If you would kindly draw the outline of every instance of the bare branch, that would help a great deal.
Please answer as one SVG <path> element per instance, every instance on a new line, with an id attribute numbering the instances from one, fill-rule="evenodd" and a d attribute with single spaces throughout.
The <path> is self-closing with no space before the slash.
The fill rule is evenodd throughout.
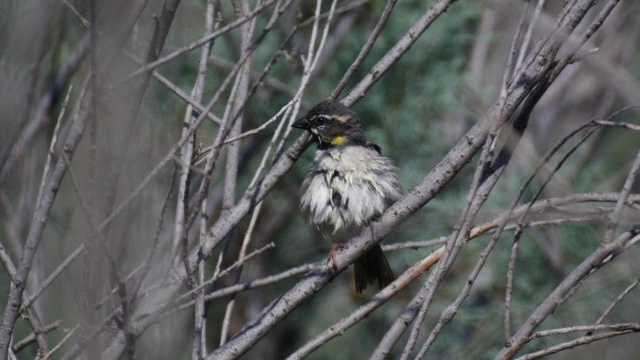
<path id="1" fill-rule="evenodd" d="M 617 255 L 624 250 L 626 243 L 639 236 L 640 228 L 640 223 L 634 228 L 623 233 L 617 238 L 610 242 L 601 244 L 593 253 L 582 261 L 531 314 L 526 321 L 517 331 L 510 340 L 510 342 L 497 354 L 496 359 L 508 359 L 513 357 L 522 347 L 526 342 L 537 326 L 545 320 L 547 316 L 554 312 L 561 303 L 566 294 L 568 293 L 585 278 L 601 267 L 603 263 L 609 258 Z"/>
<path id="2" fill-rule="evenodd" d="M 640 284 L 640 278 L 637 279 L 624 290 L 618 296 L 603 312 L 599 318 L 598 318 L 594 324 L 594 326 L 599 326 L 605 318 L 606 318 L 616 305 L 617 305 L 636 287 Z M 599 329 L 589 329 L 589 332 L 585 335 L 592 335 L 593 331 L 594 331 Z"/>
<path id="3" fill-rule="evenodd" d="M 169 54 L 161 58 L 151 59 L 153 60 L 124 78 L 114 83 L 107 91 L 111 91 L 122 84 L 153 69 L 201 46 L 208 43 L 221 35 L 226 33 L 231 30 L 254 18 L 276 2 L 276 0 L 267 0 L 259 5 L 251 12 L 242 18 L 237 20 L 198 40 L 186 46 L 176 50 Z M 155 55 L 159 57 L 159 51 L 155 51 Z"/>
<path id="4" fill-rule="evenodd" d="M 129 2 L 92 2 L 83 10 L 64 0 L 51 6 L 13 3 L 0 13 L 0 41 L 8 50 L 0 54 L 0 110 L 4 115 L 0 155 L 0 259 L 8 275 L 0 332 L 0 360 L 36 353 L 39 358 L 98 356 L 103 359 L 179 356 L 176 349 L 186 349 L 193 359 L 256 357 L 297 359 L 332 349 L 328 345 L 367 336 L 372 358 L 430 358 L 437 347 L 439 356 L 458 358 L 461 353 L 444 338 L 447 325 L 462 330 L 476 357 L 484 357 L 506 343 L 497 358 L 536 358 L 614 336 L 638 332 L 639 324 L 629 321 L 629 297 L 640 282 L 637 276 L 622 276 L 607 295 L 596 290 L 603 285 L 598 269 L 633 275 L 630 253 L 640 241 L 640 195 L 634 192 L 640 165 L 640 150 L 633 143 L 640 131 L 634 116 L 640 86 L 631 69 L 640 40 L 639 4 L 618 1 L 572 0 L 558 4 L 543 0 L 508 5 L 494 4 L 482 11 L 451 0 L 436 0 L 418 10 L 395 0 L 316 1 L 268 0 Z M 341 97 L 347 107 L 366 99 L 359 115 L 371 140 L 378 141 L 395 160 L 410 191 L 346 243 L 331 262 L 318 261 L 322 245 L 311 242 L 306 227 L 300 228 L 295 194 L 304 170 L 293 167 L 311 142 L 307 133 L 293 140 L 291 125 L 314 98 Z M 352 293 L 355 306 L 342 306 L 321 322 L 309 316 L 328 304 L 323 299 L 348 286 L 337 276 L 369 249 L 388 236 L 398 279 L 369 298 Z M 80 90 L 69 122 L 59 92 L 71 84 Z M 571 316 L 576 301 L 594 311 L 593 323 L 577 324 Z M 518 270 L 531 261 L 550 261 L 550 276 Z M 529 296 L 528 281 L 543 281 L 548 294 Z M 56 128 L 46 129 L 45 113 L 61 108 Z M 472 314 L 481 322 L 468 322 L 466 305 L 487 310 Z M 504 325 L 489 317 L 504 310 Z M 603 324 L 615 310 L 619 324 Z M 600 295 L 571 299 L 582 290 Z M 563 325 L 542 330 L 545 320 Z M 476 331 L 487 320 L 491 333 Z M 495 289 L 505 289 L 504 304 Z M 566 252 L 578 240 L 579 251 Z M 45 327 L 39 319 L 57 320 Z M 92 47 L 91 62 L 82 60 Z M 72 301 L 63 311 L 49 314 Z"/>
<path id="5" fill-rule="evenodd" d="M 581 345 L 584 345 L 601 340 L 631 333 L 640 332 L 638 325 L 633 327 L 624 329 L 625 330 L 607 332 L 591 336 L 586 336 L 554 346 L 519 357 L 517 360 L 530 360 L 539 358 Z"/>
<path id="6" fill-rule="evenodd" d="M 612 240 L 619 223 L 622 213 L 624 207 L 631 191 L 632 186 L 634 183 L 640 170 L 640 151 L 639 151 L 630 169 L 626 180 L 621 191 L 614 211 L 611 215 L 603 240 L 604 242 L 608 242 Z"/>
<path id="7" fill-rule="evenodd" d="M 354 61 L 344 75 L 330 96 L 331 99 L 336 99 L 340 94 L 354 74 L 357 69 L 365 59 L 371 50 L 375 42 L 386 24 L 397 1 L 398 0 L 388 0 L 386 5 L 379 19 L 362 49 Z"/>
<path id="8" fill-rule="evenodd" d="M 290 360 L 301 359 L 307 356 L 312 352 L 333 338 L 342 334 L 345 330 L 349 328 L 378 308 L 404 288 L 411 282 L 438 261 L 444 252 L 444 247 L 441 247 L 423 258 L 420 262 L 408 269 L 395 280 L 375 295 L 370 300 L 348 316 L 333 325 L 309 341 L 302 347 L 287 358 Z"/>
<path id="9" fill-rule="evenodd" d="M 17 268 L 17 274 L 9 295 L 0 330 L 0 354 L 6 354 L 9 349 L 9 345 L 15 323 L 21 304 L 21 300 L 36 251 L 40 243 L 43 231 L 46 223 L 58 189 L 67 169 L 66 161 L 60 156 L 55 166 L 42 175 L 42 196 L 34 213 L 32 223 L 20 262 Z M 67 157 L 71 159 L 83 134 L 88 117 L 84 108 L 80 112 L 75 114 L 71 129 L 64 146 L 63 150 Z"/>
<path id="10" fill-rule="evenodd" d="M 345 105 L 349 106 L 353 104 L 362 97 L 363 97 L 367 89 L 371 87 L 389 68 L 393 64 L 401 57 L 429 26 L 441 15 L 448 9 L 455 0 L 439 0 L 428 10 L 386 54 L 369 72 L 365 78 L 349 92 L 342 101 Z"/>

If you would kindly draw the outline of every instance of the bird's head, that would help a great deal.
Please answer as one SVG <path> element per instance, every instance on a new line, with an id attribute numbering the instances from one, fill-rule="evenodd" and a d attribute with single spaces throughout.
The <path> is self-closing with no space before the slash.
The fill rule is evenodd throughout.
<path id="1" fill-rule="evenodd" d="M 310 132 L 318 143 L 320 147 L 327 147 L 354 144 L 365 144 L 365 138 L 359 118 L 356 113 L 337 101 L 331 100 L 326 100 L 319 103 L 308 112 L 306 116 L 294 123 L 292 127 L 306 130 Z"/>

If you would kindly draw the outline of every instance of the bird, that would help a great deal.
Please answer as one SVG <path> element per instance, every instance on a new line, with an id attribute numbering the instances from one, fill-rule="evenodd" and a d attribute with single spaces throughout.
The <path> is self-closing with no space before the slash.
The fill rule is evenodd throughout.
<path id="1" fill-rule="evenodd" d="M 335 265 L 335 255 L 348 239 L 356 235 L 373 220 L 379 218 L 384 211 L 401 197 L 403 191 L 397 168 L 390 159 L 383 155 L 380 146 L 366 140 L 360 118 L 356 113 L 338 101 L 330 99 L 322 101 L 315 106 L 302 118 L 293 123 L 291 127 L 308 131 L 317 145 L 313 162 L 301 187 L 300 207 L 309 219 L 310 223 L 318 228 L 323 237 L 333 242 L 329 257 Z M 361 293 L 371 284 L 383 288 L 395 279 L 394 275 L 380 245 L 377 244 L 354 262 L 355 289 L 357 293 Z"/>

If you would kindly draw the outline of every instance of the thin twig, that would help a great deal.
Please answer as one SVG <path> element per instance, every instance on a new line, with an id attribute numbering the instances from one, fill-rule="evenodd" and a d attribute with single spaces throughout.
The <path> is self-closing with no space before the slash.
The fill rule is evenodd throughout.
<path id="1" fill-rule="evenodd" d="M 444 251 L 444 246 L 433 251 L 398 277 L 391 283 L 372 297 L 369 301 L 347 316 L 329 327 L 321 333 L 310 340 L 286 359 L 293 360 L 301 359 L 307 356 L 330 340 L 342 334 L 351 327 L 382 305 L 401 290 L 407 286 L 416 278 L 431 267 L 435 263 L 439 260 Z"/>
<path id="2" fill-rule="evenodd" d="M 507 99 L 509 83 L 515 81 L 514 76 L 518 69 L 513 67 L 515 66 L 514 60 L 517 45 L 520 40 L 522 32 L 524 28 L 527 10 L 528 8 L 528 1 L 523 2 L 520 18 L 517 26 L 517 30 L 512 39 L 504 71 L 502 77 L 501 88 L 499 98 L 502 104 Z"/>
<path id="3" fill-rule="evenodd" d="M 299 107 L 299 100 L 302 96 L 303 92 L 307 85 L 320 54 L 314 56 L 314 49 L 317 33 L 318 25 L 320 17 L 320 2 L 317 2 L 316 13 L 314 17 L 315 21 L 311 36 L 310 44 L 306 60 L 303 60 L 305 66 L 298 90 L 295 97 L 275 115 L 274 118 L 278 117 L 283 111 L 286 114 L 291 114 L 289 124 L 293 123 L 295 115 Z M 276 138 L 279 134 L 285 122 L 281 122 L 278 128 L 274 134 L 270 145 L 264 153 L 261 163 L 257 170 L 251 183 L 250 188 L 254 187 L 267 160 Z M 331 5 L 330 15 L 320 40 L 319 49 L 322 49 L 328 33 L 329 25 L 331 21 L 333 12 L 335 11 L 335 0 Z M 218 242 L 211 244 L 211 235 L 207 241 L 207 245 L 204 250 L 205 256 L 214 248 L 216 247 Z M 282 145 L 287 136 L 288 132 L 285 132 L 281 143 Z M 290 105 L 294 107 L 293 111 L 289 112 Z M 208 234 L 214 233 L 211 229 Z M 218 147 L 213 147 L 214 151 Z"/>
<path id="4" fill-rule="evenodd" d="M 573 333 L 576 332 L 585 332 L 592 333 L 596 331 L 605 330 L 621 331 L 629 329 L 635 329 L 640 330 L 640 324 L 636 323 L 622 323 L 618 324 L 601 324 L 581 325 L 562 328 L 553 329 L 538 331 L 534 333 L 529 337 L 529 341 L 539 338 Z"/>
<path id="5" fill-rule="evenodd" d="M 533 352 L 521 357 L 519 357 L 515 360 L 530 360 L 539 358 L 578 346 L 592 343 L 601 340 L 627 334 L 640 332 L 640 328 L 636 327 L 635 328 L 603 333 L 591 336 L 584 336 L 574 340 L 565 342 L 539 351 Z"/>
<path id="6" fill-rule="evenodd" d="M 16 138 L 15 142 L 6 155 L 6 161 L 2 160 L 5 154 L 0 154 L 0 182 L 1 184 L 21 157 L 20 154 L 24 154 L 28 149 L 29 145 L 39 132 L 39 130 L 45 127 L 48 123 L 46 116 L 53 106 L 68 83 L 79 67 L 89 50 L 89 36 L 84 36 L 78 43 L 75 48 L 66 61 L 61 67 L 51 85 L 49 90 L 42 98 L 33 117 Z M 65 109 L 72 86 L 71 84 L 61 107 Z M 62 119 L 63 115 L 58 117 L 58 123 Z M 60 113 L 64 113 L 63 109 Z"/>
<path id="7" fill-rule="evenodd" d="M 68 170 L 74 192 L 78 198 L 81 208 L 86 216 L 88 225 L 91 232 L 90 237 L 94 237 L 97 244 L 92 244 L 99 247 L 109 266 L 110 272 L 110 279 L 116 282 L 120 303 L 120 310 L 122 311 L 124 320 L 123 323 L 127 325 L 130 310 L 128 304 L 126 285 L 121 276 L 116 261 L 106 247 L 106 241 L 103 235 L 98 228 L 93 219 L 91 213 L 86 197 L 81 192 L 73 170 L 70 166 L 70 161 L 66 158 L 66 154 L 62 154 L 62 158 L 67 162 Z M 89 306 L 85 311 L 93 313 L 93 308 L 97 303 L 94 298 L 88 305 Z M 96 323 L 92 322 L 88 324 L 92 328 L 98 328 Z M 97 261 L 98 259 L 94 257 L 92 260 Z M 95 256 L 99 255 L 96 252 Z"/>
<path id="8" fill-rule="evenodd" d="M 510 318 L 511 303 L 515 265 L 519 240 L 522 234 L 524 220 L 528 213 L 528 209 L 523 212 L 518 221 L 518 226 L 514 238 L 508 267 L 507 278 L 507 284 L 505 290 L 505 304 L 504 329 L 505 343 L 508 344 L 511 336 Z M 576 144 L 565 155 L 554 169 L 548 175 L 534 196 L 533 201 L 536 201 L 553 177 L 568 158 L 581 145 L 594 133 L 593 128 Z M 555 152 L 559 150 L 561 145 L 554 147 L 544 158 L 538 165 L 534 171 L 524 183 L 518 192 L 517 199 L 519 199 L 524 195 L 524 191 L 533 180 L 541 168 L 551 157 Z M 565 142 L 563 138 L 558 144 L 564 144 Z M 529 205 L 534 204 L 531 201 Z"/>
<path id="9" fill-rule="evenodd" d="M 78 329 L 79 329 L 80 325 L 76 325 L 74 328 L 69 331 L 68 332 L 63 338 L 63 339 L 58 342 L 43 358 L 43 360 L 47 360 L 51 358 L 57 351 L 61 349 L 64 345 L 75 333 Z"/>
<path id="10" fill-rule="evenodd" d="M 153 77 L 168 89 L 185 101 L 188 105 L 192 107 L 199 112 L 198 115 L 202 113 L 206 114 L 207 119 L 211 120 L 215 125 L 220 125 L 223 121 L 212 113 L 206 110 L 204 106 L 193 98 L 180 89 L 180 88 L 172 83 L 158 72 L 155 70 L 152 74 Z"/>
<path id="11" fill-rule="evenodd" d="M 203 201 L 207 193 L 210 182 L 211 175 L 216 166 L 217 160 L 221 152 L 223 143 L 225 141 L 247 102 L 245 101 L 240 109 L 234 114 L 226 113 L 224 120 L 225 122 L 217 134 L 211 149 L 206 156 L 207 161 L 205 166 L 204 175 L 195 198 L 196 199 L 194 209 L 186 220 L 187 228 L 190 226 L 200 212 Z M 222 96 L 223 92 L 231 81 L 243 67 L 245 63 L 249 60 L 252 53 L 276 24 L 276 20 L 281 16 L 283 12 L 293 1 L 289 0 L 282 6 L 276 7 L 272 16 L 260 35 L 243 54 L 231 73 L 226 77 L 207 107 L 210 109 L 217 101 Z M 209 256 L 206 249 L 198 248 L 204 251 L 205 258 Z M 195 122 L 198 124 L 203 120 L 201 115 Z M 193 265 L 200 261 L 203 259 L 198 259 Z M 185 262 L 186 268 L 191 266 Z M 225 237 L 229 232 L 224 232 Z M 237 91 L 234 86 L 233 91 Z M 207 240 L 207 245 L 211 241 Z M 202 215 L 207 216 L 203 212 Z"/>
<path id="12" fill-rule="evenodd" d="M 507 273 L 507 279 L 505 289 L 504 314 L 504 318 L 503 322 L 504 326 L 504 334 L 503 334 L 505 343 L 508 343 L 511 337 L 511 303 L 513 291 L 513 286 L 515 266 L 517 255 L 517 250 L 522 233 L 522 229 L 518 229 L 512 243 Z"/>
<path id="13" fill-rule="evenodd" d="M 527 51 L 531 42 L 531 37 L 538 18 L 543 7 L 545 3 L 545 0 L 538 0 L 534 13 L 532 17 L 529 22 L 529 25 L 526 32 L 523 40 L 518 58 L 516 62 L 515 69 L 519 69 L 521 66 Z M 525 6 L 529 6 L 525 2 Z"/>
<path id="14" fill-rule="evenodd" d="M 582 3 L 566 14 L 562 21 L 558 22 L 559 30 L 553 32 L 550 36 L 550 42 L 539 43 L 532 52 L 535 56 L 531 57 L 542 61 L 530 62 L 528 66 L 524 67 L 516 78 L 526 78 L 534 83 L 543 77 L 548 71 L 552 64 L 551 60 L 559 50 L 558 44 L 563 43 L 579 23 L 592 3 Z M 407 307 L 400 320 L 395 321 L 373 354 L 373 358 L 381 359 L 387 355 L 392 347 L 406 329 L 407 318 L 414 320 L 416 308 L 414 301 L 419 301 L 426 305 L 430 300 L 429 289 L 434 289 L 437 282 L 435 280 L 436 276 L 432 273 L 434 281 L 428 281 L 426 286 L 418 292 L 411 303 Z M 499 99 L 488 113 L 487 118 L 501 118 L 502 122 L 494 123 L 493 129 L 505 121 L 528 92 L 523 85 L 512 81 L 507 100 Z M 488 125 L 482 124 L 482 132 L 485 136 L 488 132 Z M 563 67 L 557 68 L 557 76 Z M 485 159 L 484 155 L 481 155 L 481 164 Z M 555 79 L 552 75 L 549 81 Z M 405 348 L 413 346 L 408 344 Z"/>
<path id="15" fill-rule="evenodd" d="M 58 320 L 40 329 L 41 333 L 39 334 L 33 333 L 29 335 L 23 339 L 13 344 L 12 349 L 15 354 L 19 352 L 31 344 L 37 341 L 37 337 L 42 334 L 46 334 L 61 328 L 62 324 L 62 320 Z"/>
<path id="16" fill-rule="evenodd" d="M 386 24 L 388 19 L 392 12 L 397 0 L 388 0 L 386 5 L 380 17 L 365 44 L 356 58 L 345 73 L 340 81 L 333 91 L 329 98 L 334 99 L 338 97 L 349 81 L 353 76 L 355 72 L 365 59 L 371 50 L 382 30 Z"/>
<path id="17" fill-rule="evenodd" d="M 616 298 L 603 312 L 593 325 L 595 326 L 599 326 L 613 309 L 616 306 L 636 287 L 640 284 L 640 278 L 638 278 L 630 284 L 626 289 L 619 294 Z M 599 329 L 590 329 L 586 335 L 592 335 L 593 331 L 597 330 Z"/>
<path id="18" fill-rule="evenodd" d="M 39 192 L 42 196 L 35 209 L 28 235 L 19 265 L 15 284 L 10 289 L 0 331 L 0 354 L 6 354 L 9 350 L 9 345 L 19 311 L 28 276 L 30 272 L 36 252 L 39 246 L 48 216 L 63 178 L 67 169 L 66 161 L 59 157 L 55 166 L 43 174 Z M 80 140 L 84 134 L 84 130 L 88 117 L 85 112 L 76 113 L 63 149 L 67 157 L 72 157 Z"/>
<path id="19" fill-rule="evenodd" d="M 452 5 L 456 0 L 439 0 L 419 19 L 416 22 L 403 36 L 378 62 L 369 72 L 349 93 L 342 101 L 345 105 L 350 106 L 359 99 L 364 96 L 365 91 L 369 88 L 401 57 L 430 25 Z"/>
<path id="20" fill-rule="evenodd" d="M 27 319 L 35 332 L 35 339 L 37 342 L 39 347 L 38 352 L 41 355 L 48 351 L 48 347 L 47 342 L 42 333 L 41 325 L 37 314 L 34 309 L 28 310 L 33 303 L 33 300 L 27 303 L 27 301 L 23 302 L 19 311 L 19 314 L 26 310 L 27 312 Z M 70 86 L 63 102 L 52 136 L 45 164 L 44 174 L 50 173 L 49 172 L 50 165 L 53 160 L 53 156 L 58 142 L 58 137 L 65 114 L 69 99 L 73 86 Z M 10 262 L 4 265 L 11 277 L 12 274 L 11 268 L 14 265 Z M 40 203 L 42 195 L 42 187 L 40 187 L 37 199 L 37 203 Z M 30 297 L 26 290 L 23 295 L 29 299 L 34 299 L 38 296 L 35 294 Z M 17 275 L 14 267 L 13 276 L 11 278 L 15 280 Z M 2 247 L 0 244 L 0 255 L 2 255 Z"/>
<path id="21" fill-rule="evenodd" d="M 476 169 L 465 207 L 456 226 L 450 242 L 443 256 L 444 260 L 438 267 L 437 274 L 430 278 L 433 282 L 428 286 L 429 291 L 414 321 L 413 327 L 403 353 L 407 358 L 417 338 L 419 328 L 429 307 L 436 289 L 452 265 L 463 245 L 468 242 L 472 223 L 477 213 L 503 172 L 510 159 L 528 124 L 531 112 L 548 87 L 548 77 L 544 76 L 527 97 L 517 117 L 513 121 L 512 126 L 515 139 L 505 144 L 494 161 L 494 153 L 497 136 L 497 131 L 500 127 L 499 118 L 495 118 L 491 126 L 491 132 L 487 138 Z M 422 359 L 439 334 L 442 328 L 452 320 L 464 300 L 468 295 L 487 259 L 497 242 L 499 234 L 494 233 L 478 260 L 462 290 L 453 302 L 443 312 L 417 355 L 415 359 Z"/>
<path id="22" fill-rule="evenodd" d="M 592 274 L 601 267 L 606 260 L 618 254 L 624 250 L 626 243 L 640 236 L 640 223 L 639 225 L 622 234 L 611 242 L 603 243 L 579 264 L 546 298 L 530 315 L 526 321 L 517 331 L 510 340 L 510 342 L 497 354 L 496 359 L 510 359 L 518 352 L 527 341 L 533 330 L 558 308 L 562 299 L 588 276 Z"/>
<path id="23" fill-rule="evenodd" d="M 247 99 L 255 93 L 264 79 L 271 70 L 276 62 L 282 55 L 285 51 L 285 48 L 294 35 L 301 26 L 296 26 L 291 30 L 278 49 L 267 63 L 262 72 L 249 91 L 247 97 Z M 279 119 L 283 121 L 287 116 L 281 117 L 282 112 L 290 108 L 292 102 L 301 97 L 298 91 L 293 90 L 293 99 L 279 110 L 278 113 L 258 127 L 244 132 L 235 136 L 227 138 L 222 145 L 228 144 L 259 133 L 264 130 L 270 125 Z M 272 146 L 269 146 L 262 157 L 268 157 Z M 247 102 L 246 100 L 236 112 L 242 112 Z M 274 134 L 273 138 L 277 138 L 280 134 L 279 127 Z M 260 171 L 256 171 L 256 173 L 261 173 L 261 169 Z M 211 151 L 210 147 L 207 151 Z"/>
<path id="24" fill-rule="evenodd" d="M 200 39 L 174 51 L 173 52 L 145 65 L 108 87 L 107 92 L 111 91 L 126 82 L 176 58 L 181 55 L 191 51 L 199 47 L 232 30 L 246 22 L 254 18 L 278 0 L 265 0 L 263 3 L 258 5 L 253 11 L 242 18 L 235 21 L 223 27 L 212 33 L 205 36 Z"/>
<path id="25" fill-rule="evenodd" d="M 159 242 L 166 212 L 171 198 L 175 189 L 175 185 L 177 178 L 178 169 L 176 167 L 172 176 L 172 179 L 163 203 L 155 230 L 154 237 L 148 255 L 142 265 L 141 274 L 136 284 L 132 288 L 130 302 L 132 306 L 134 305 L 139 296 L 140 290 L 144 281 L 148 275 L 154 262 L 153 261 L 157 252 L 160 241 Z"/>
<path id="26" fill-rule="evenodd" d="M 249 99 L 249 84 L 251 68 L 251 62 L 247 61 L 238 75 L 232 94 L 226 108 L 238 118 L 229 133 L 229 137 L 236 137 L 241 133 L 244 116 L 244 105 Z M 227 146 L 227 159 L 224 182 L 222 210 L 226 211 L 235 205 L 236 199 L 237 175 L 239 170 L 240 142 L 233 142 Z M 232 297 L 227 304 L 224 314 L 221 328 L 220 345 L 227 340 L 236 298 Z M 252 22 L 243 24 L 240 28 L 240 38 L 241 53 L 245 54 L 249 48 L 255 22 L 255 18 Z M 236 17 L 240 18 L 249 12 L 249 5 L 246 0 L 234 0 L 232 3 Z M 207 224 L 204 220 L 201 225 L 200 238 L 200 246 L 203 248 L 207 233 Z M 250 237 L 245 236 L 237 259 L 245 257 Z M 236 271 L 234 282 L 238 284 L 242 271 L 241 266 Z M 199 292 L 199 300 L 204 310 L 204 292 Z M 227 235 L 227 241 L 231 241 L 232 235 L 231 233 Z M 205 262 L 200 262 L 198 266 L 203 266 Z M 203 211 L 207 210 L 203 202 Z M 201 282 L 204 282 L 204 274 Z M 222 261 L 222 251 L 220 259 Z M 278 8 L 280 4 L 275 6 Z"/>
<path id="27" fill-rule="evenodd" d="M 193 139 L 187 143 L 183 149 L 182 158 L 182 170 L 179 195 L 184 198 L 178 200 L 179 218 L 176 218 L 176 230 L 175 239 L 179 239 L 183 236 L 182 231 L 187 231 L 188 229 L 184 227 L 185 213 L 188 206 L 187 199 L 190 177 L 189 169 L 195 158 L 194 150 L 195 140 L 195 133 Z M 194 313 L 194 328 L 192 346 L 192 359 L 197 360 L 202 359 L 206 353 L 206 333 L 205 310 L 204 306 L 203 293 L 197 293 L 197 302 Z M 205 79 L 208 68 L 208 60 L 210 55 L 213 42 L 208 42 L 202 49 L 199 66 L 198 76 L 191 95 L 200 101 L 204 90 Z M 205 17 L 205 36 L 214 31 L 216 22 L 214 18 L 216 9 L 213 1 L 207 1 Z M 198 283 L 203 283 L 205 275 L 204 262 L 199 265 L 198 272 Z M 191 110 L 189 107 L 185 116 L 185 124 L 187 127 L 191 125 Z M 201 222 L 206 225 L 207 217 L 203 217 Z M 202 206 L 206 213 L 206 199 Z"/>
<path id="28" fill-rule="evenodd" d="M 186 302 L 180 305 L 174 306 L 170 306 L 162 312 L 154 315 L 152 320 L 148 320 L 147 325 L 149 326 L 175 313 L 195 306 L 197 299 L 193 299 L 193 295 L 200 292 L 212 283 L 218 280 L 246 262 L 265 251 L 275 247 L 274 243 L 272 242 L 238 260 L 223 271 L 206 281 L 202 283 L 197 287 L 188 291 L 180 296 L 179 299 L 191 298 L 192 300 Z M 307 271 L 317 265 L 311 264 L 286 271 L 282 274 L 275 275 L 264 279 L 251 281 L 247 283 L 235 285 L 215 291 L 209 294 L 204 296 L 204 302 L 217 298 L 234 294 L 241 291 L 245 291 L 253 288 L 268 285 L 289 277 L 294 276 Z"/>
<path id="29" fill-rule="evenodd" d="M 635 181 L 640 170 L 640 150 L 639 150 L 632 164 L 619 196 L 615 209 L 610 216 L 603 239 L 604 242 L 609 242 L 613 239 L 629 195 Z"/>

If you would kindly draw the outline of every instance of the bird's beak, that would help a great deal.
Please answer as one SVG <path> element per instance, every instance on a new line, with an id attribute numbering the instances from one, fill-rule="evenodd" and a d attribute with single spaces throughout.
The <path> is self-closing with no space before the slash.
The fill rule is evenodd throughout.
<path id="1" fill-rule="evenodd" d="M 309 121 L 305 118 L 301 118 L 291 125 L 294 129 L 295 128 L 306 130 L 309 130 L 311 127 L 311 125 Z"/>

